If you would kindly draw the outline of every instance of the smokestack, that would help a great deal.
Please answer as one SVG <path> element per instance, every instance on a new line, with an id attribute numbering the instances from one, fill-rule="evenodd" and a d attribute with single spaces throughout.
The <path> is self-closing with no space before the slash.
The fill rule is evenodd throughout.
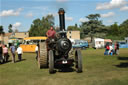
<path id="1" fill-rule="evenodd" d="M 60 31 L 64 31 L 63 30 L 65 31 L 65 14 L 64 16 L 65 12 L 63 8 L 60 8 L 58 12 L 59 16 L 60 27 Z"/>

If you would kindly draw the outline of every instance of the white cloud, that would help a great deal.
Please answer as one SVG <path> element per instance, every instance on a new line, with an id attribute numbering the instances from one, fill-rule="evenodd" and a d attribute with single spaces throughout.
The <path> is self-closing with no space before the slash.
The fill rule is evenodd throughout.
<path id="1" fill-rule="evenodd" d="M 55 0 L 58 2 L 65 2 L 69 0 L 67 0 Z"/>
<path id="2" fill-rule="evenodd" d="M 69 21 L 73 21 L 73 18 L 71 17 L 67 17 L 66 15 L 65 20 Z"/>
<path id="3" fill-rule="evenodd" d="M 121 11 L 128 11 L 128 6 L 123 6 L 125 7 L 120 8 Z"/>
<path id="4" fill-rule="evenodd" d="M 28 13 L 27 15 L 26 13 L 26 17 L 33 17 L 33 14 L 32 13 Z"/>
<path id="5" fill-rule="evenodd" d="M 103 10 L 108 9 L 119 8 L 126 5 L 128 2 L 124 0 L 111 0 L 110 2 L 100 3 L 96 6 L 96 10 Z"/>
<path id="6" fill-rule="evenodd" d="M 4 11 L 0 12 L 0 16 L 5 16 L 3 17 L 10 16 L 16 16 L 20 15 L 20 12 L 24 9 L 20 8 L 16 10 L 11 10 L 13 9 L 9 10 L 2 10 Z"/>
<path id="7" fill-rule="evenodd" d="M 80 17 L 79 22 L 85 22 L 89 20 L 86 18 L 81 18 Z"/>
<path id="8" fill-rule="evenodd" d="M 16 22 L 15 25 L 14 23 L 12 29 L 14 30 L 19 28 L 21 25 L 21 23 L 20 22 Z"/>
<path id="9" fill-rule="evenodd" d="M 113 12 L 109 12 L 105 14 L 101 14 L 101 17 L 104 18 L 111 17 L 115 15 L 115 13 Z"/>

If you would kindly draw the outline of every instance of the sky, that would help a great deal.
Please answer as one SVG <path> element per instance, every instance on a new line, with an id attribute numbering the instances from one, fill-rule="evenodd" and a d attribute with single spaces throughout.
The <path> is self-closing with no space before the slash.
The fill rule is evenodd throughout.
<path id="1" fill-rule="evenodd" d="M 65 12 L 65 20 L 66 28 L 71 25 L 79 24 L 78 25 L 78 26 L 81 25 L 82 22 L 85 22 L 89 20 L 85 17 L 88 16 L 90 14 L 95 14 L 97 13 L 101 15 L 100 21 L 101 19 L 105 25 L 110 25 L 116 22 L 119 24 L 120 24 L 127 19 L 128 19 L 128 0 L 0 0 L 0 25 L 2 25 L 4 29 L 5 32 L 8 32 L 8 28 L 9 24 L 11 24 L 13 25 L 13 29 L 17 29 L 21 32 L 27 31 L 29 30 L 33 20 L 39 18 L 41 19 L 42 17 L 52 13 L 55 18 L 55 26 L 59 26 L 59 19 L 58 12 L 59 8 L 64 8 Z"/>

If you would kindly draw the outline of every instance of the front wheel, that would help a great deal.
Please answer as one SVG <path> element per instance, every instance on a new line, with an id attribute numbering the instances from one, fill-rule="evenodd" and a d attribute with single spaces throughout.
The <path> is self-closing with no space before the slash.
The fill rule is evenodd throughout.
<path id="1" fill-rule="evenodd" d="M 54 59 L 53 50 L 50 50 L 49 53 L 49 72 L 50 74 L 54 73 Z"/>
<path id="2" fill-rule="evenodd" d="M 76 71 L 79 73 L 83 72 L 82 71 L 82 57 L 81 52 L 78 48 L 75 53 L 75 57 L 76 67 Z"/>

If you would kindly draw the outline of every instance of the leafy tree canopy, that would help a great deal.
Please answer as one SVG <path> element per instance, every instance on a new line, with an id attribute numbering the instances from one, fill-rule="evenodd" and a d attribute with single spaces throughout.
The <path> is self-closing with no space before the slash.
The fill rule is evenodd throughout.
<path id="1" fill-rule="evenodd" d="M 103 22 L 99 20 L 100 16 L 99 14 L 91 14 L 85 17 L 88 18 L 89 21 L 83 22 L 81 26 L 80 25 L 81 29 L 81 38 L 85 37 L 87 35 L 91 37 L 91 42 L 92 40 L 92 38 L 95 36 L 97 36 L 97 34 L 102 32 L 106 32 L 106 28 L 105 27 L 102 23 Z M 101 36 L 101 35 L 100 34 L 100 36 Z"/>
<path id="2" fill-rule="evenodd" d="M 120 28 L 120 32 L 119 30 L 121 36 L 122 34 L 124 38 L 125 37 L 128 37 L 128 19 L 126 20 L 121 24 L 119 28 Z"/>
<path id="3" fill-rule="evenodd" d="M 11 33 L 13 32 L 12 28 L 12 24 L 9 24 L 8 28 L 8 32 Z"/>
<path id="4" fill-rule="evenodd" d="M 47 31 L 50 27 L 50 26 L 54 26 L 54 19 L 53 15 L 47 15 L 46 17 L 42 17 L 42 19 L 38 19 L 40 18 L 33 20 L 33 24 L 31 24 L 30 31 L 29 29 L 30 35 L 31 36 L 45 36 Z"/>
<path id="5" fill-rule="evenodd" d="M 76 23 L 75 26 L 68 26 L 67 30 L 69 31 L 70 29 L 70 31 L 73 30 L 80 30 L 77 25 Z"/>
<path id="6" fill-rule="evenodd" d="M 3 34 L 4 34 L 3 26 L 0 26 L 0 35 Z"/>

